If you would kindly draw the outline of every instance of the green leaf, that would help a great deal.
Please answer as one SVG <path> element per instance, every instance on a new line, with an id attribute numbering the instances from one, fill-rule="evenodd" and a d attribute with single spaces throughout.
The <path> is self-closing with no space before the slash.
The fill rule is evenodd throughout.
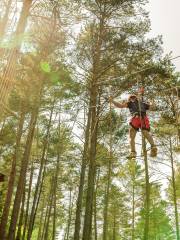
<path id="1" fill-rule="evenodd" d="M 41 68 L 44 72 L 49 73 L 51 72 L 51 68 L 48 62 L 41 62 L 40 65 Z"/>

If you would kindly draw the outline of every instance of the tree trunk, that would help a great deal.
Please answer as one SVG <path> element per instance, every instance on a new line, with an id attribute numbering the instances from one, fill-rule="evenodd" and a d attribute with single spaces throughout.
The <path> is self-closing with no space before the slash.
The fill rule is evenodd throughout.
<path id="1" fill-rule="evenodd" d="M 80 236 L 81 224 L 81 217 L 82 209 L 83 193 L 85 177 L 86 166 L 87 162 L 87 157 L 89 141 L 89 132 L 90 128 L 91 114 L 91 109 L 89 108 L 87 123 L 85 134 L 85 140 L 83 154 L 82 158 L 81 171 L 79 187 L 78 198 L 77 197 L 76 212 L 75 227 L 74 236 L 74 240 L 79 240 Z"/>
<path id="2" fill-rule="evenodd" d="M 3 212 L 1 218 L 0 231 L 0 235 L 2 240 L 5 238 L 6 232 L 6 228 L 8 219 L 9 211 L 10 208 L 13 191 L 15 178 L 16 174 L 16 164 L 17 160 L 19 157 L 20 143 L 23 130 L 24 121 L 25 115 L 24 110 L 22 109 L 20 117 L 19 124 L 18 128 L 16 141 L 15 152 L 13 158 L 10 175 L 9 177 L 8 186 Z"/>
<path id="3" fill-rule="evenodd" d="M 41 236 L 41 240 L 45 240 L 45 235 L 47 234 L 46 231 L 47 233 L 47 228 L 48 218 L 50 205 L 52 197 L 52 189 L 53 191 L 52 184 L 52 180 L 51 183 L 51 187 L 49 193 L 48 199 L 46 205 L 45 217 L 44 221 L 42 234 Z"/>
<path id="4" fill-rule="evenodd" d="M 97 135 L 97 128 L 98 124 L 97 121 L 98 121 L 96 113 L 96 107 L 95 107 L 97 104 L 97 89 L 93 89 L 92 87 L 91 94 L 91 106 L 93 106 L 92 110 L 91 121 L 91 132 L 90 137 L 91 135 L 90 147 L 89 158 L 90 164 L 89 162 L 88 182 L 88 186 L 86 200 L 86 205 L 85 216 L 83 234 L 83 240 L 89 240 L 91 239 L 92 227 L 92 220 L 93 206 L 93 202 L 95 174 L 95 167 L 96 169 L 95 163 L 96 155 Z"/>
<path id="5" fill-rule="evenodd" d="M 22 240 L 23 240 L 25 239 L 27 227 L 28 221 L 29 207 L 30 199 L 32 184 L 34 169 L 33 165 L 32 163 L 30 177 L 29 181 L 28 194 L 27 198 L 26 211 L 25 215 L 24 226 Z"/>
<path id="6" fill-rule="evenodd" d="M 15 76 L 16 65 L 19 53 L 18 54 L 22 41 L 23 40 L 21 40 L 19 45 L 12 49 L 8 60 L 8 63 L 1 79 L 0 84 L 0 103 L 2 103 L 2 106 L 7 104 L 6 103 L 8 98 L 8 96 L 12 88 L 14 76 Z M 27 16 L 28 18 L 30 8 L 31 6 L 32 0 L 24 0 L 23 3 L 23 5 L 20 16 L 15 33 L 16 37 L 17 36 L 24 33 L 27 21 Z"/>
<path id="7" fill-rule="evenodd" d="M 132 169 L 131 173 L 132 179 L 131 178 L 132 184 L 132 221 L 131 225 L 132 231 L 131 229 L 132 233 L 131 231 L 132 240 L 135 240 L 135 190 L 136 174 L 136 162 L 134 161 L 132 161 L 132 167 L 131 171 Z"/>
<path id="8" fill-rule="evenodd" d="M 54 196 L 54 203 L 53 220 L 53 225 L 52 236 L 52 240 L 55 240 L 56 236 L 56 223 L 57 207 L 56 209 L 57 201 L 56 197 L 57 191 L 58 177 L 59 173 L 60 163 L 60 151 L 61 151 L 60 147 L 58 147 L 57 152 L 57 158 L 56 167 L 54 183 L 54 188 L 53 192 Z M 60 140 L 61 136 L 61 101 L 60 104 L 59 115 L 58 132 L 58 137 Z"/>
<path id="9" fill-rule="evenodd" d="M 144 231 L 144 235 L 143 239 L 146 240 L 150 239 L 149 238 L 149 219 L 150 203 L 150 190 L 149 175 L 148 162 L 147 155 L 146 144 L 144 136 L 142 136 L 143 152 L 144 157 L 145 171 L 145 178 L 146 184 L 145 189 L 146 187 L 145 202 L 145 220 Z"/>
<path id="10" fill-rule="evenodd" d="M 92 77 L 90 89 L 90 103 L 91 113 L 90 134 L 90 138 L 89 159 L 88 182 L 88 184 L 86 200 L 85 215 L 83 233 L 83 240 L 91 240 L 92 228 L 93 203 L 94 188 L 96 163 L 95 164 L 96 157 L 97 135 L 99 119 L 99 109 L 98 102 L 99 104 L 98 98 L 99 92 L 100 90 L 96 84 L 97 82 L 97 77 L 99 73 L 100 69 L 101 48 L 102 44 L 103 35 L 104 27 L 104 20 L 103 15 L 99 23 L 99 32 L 97 38 L 97 43 L 95 49 L 95 53 L 93 57 L 93 64 Z"/>
<path id="11" fill-rule="evenodd" d="M 23 197 L 22 198 L 21 211 L 19 219 L 18 229 L 16 237 L 16 240 L 21 240 L 21 234 L 23 222 L 24 214 L 24 208 L 26 195 L 25 186 L 24 188 Z"/>
<path id="12" fill-rule="evenodd" d="M 180 240 L 179 224 L 178 210 L 177 203 L 177 193 L 175 176 L 174 161 L 173 155 L 172 142 L 171 137 L 170 140 L 170 154 L 171 162 L 172 178 L 172 182 L 173 194 L 174 210 L 175 215 L 176 229 L 176 234 L 177 240 Z"/>
<path id="13" fill-rule="evenodd" d="M 68 217 L 67 226 L 65 235 L 64 240 L 69 240 L 70 226 L 71 226 L 72 212 L 73 203 L 72 196 L 72 188 L 70 188 L 69 197 L 69 204 Z"/>
<path id="14" fill-rule="evenodd" d="M 38 200 L 40 193 L 40 187 L 42 179 L 42 175 L 45 162 L 45 155 L 47 150 L 49 134 L 50 134 L 50 130 L 52 119 L 53 112 L 54 108 L 55 98 L 53 104 L 53 105 L 51 109 L 50 116 L 47 128 L 46 134 L 44 139 L 44 143 L 42 155 L 40 164 L 40 168 L 38 176 L 38 179 L 36 184 L 34 196 L 33 203 L 31 211 L 27 236 L 27 240 L 29 240 L 31 239 L 31 235 L 33 230 L 34 222 L 36 215 L 36 211 L 38 204 Z"/>
<path id="15" fill-rule="evenodd" d="M 112 240 L 116 240 L 116 212 L 114 212 L 114 216 L 113 227 L 113 236 Z"/>
<path id="16" fill-rule="evenodd" d="M 52 240 L 55 240 L 56 236 L 56 216 L 57 218 L 56 214 L 57 216 L 56 205 L 57 204 L 56 201 L 57 201 L 56 198 L 57 187 L 58 181 L 59 168 L 60 158 L 60 153 L 58 152 L 56 167 L 56 170 L 54 184 L 54 193 L 53 191 L 54 199 L 54 204 L 53 202 L 54 206 L 53 219 L 53 227 L 52 236 Z"/>
<path id="17" fill-rule="evenodd" d="M 48 205 L 50 197 L 49 195 L 47 206 L 46 204 L 45 218 L 44 221 L 43 228 L 41 236 L 41 238 L 39 239 L 44 240 L 44 237 L 46 229 L 46 225 L 48 214 Z"/>
<path id="18" fill-rule="evenodd" d="M 17 187 L 16 194 L 14 202 L 12 214 L 11 219 L 8 236 L 8 240 L 13 240 L 14 238 L 16 227 L 17 221 L 18 219 L 20 206 L 23 192 L 25 181 L 27 168 L 28 166 L 30 156 L 31 148 L 33 140 L 36 123 L 38 114 L 38 107 L 36 106 L 31 115 L 31 119 L 29 125 L 29 130 L 26 143 L 24 154 L 22 158 L 20 174 Z"/>
<path id="19" fill-rule="evenodd" d="M 96 240 L 98 239 L 98 235 L 97 222 L 97 191 L 99 183 L 100 172 L 100 168 L 98 168 L 98 170 L 96 182 L 96 187 L 94 195 L 94 239 Z"/>
<path id="20" fill-rule="evenodd" d="M 108 174 L 107 184 L 105 196 L 104 209 L 104 215 L 103 230 L 103 240 L 106 240 L 107 239 L 108 225 L 108 210 L 109 200 L 109 196 L 111 181 L 111 159 L 109 159 Z"/>
<path id="21" fill-rule="evenodd" d="M 4 16 L 3 17 L 0 23 L 0 38 L 2 39 L 5 33 L 5 31 L 9 18 L 8 19 L 9 15 L 10 9 L 11 8 L 12 0 L 9 0 L 7 4 L 7 5 Z"/>
<path id="22" fill-rule="evenodd" d="M 110 146 L 109 155 L 108 168 L 108 172 L 107 185 L 105 197 L 104 214 L 103 232 L 103 240 L 107 240 L 108 226 L 108 211 L 109 199 L 109 195 L 111 183 L 111 179 L 112 165 L 112 127 L 111 110 L 112 110 L 111 107 L 111 102 L 110 104 L 110 135 L 109 133 L 110 137 Z"/>
<path id="23" fill-rule="evenodd" d="M 44 204 L 45 202 L 43 198 L 43 201 L 41 213 L 39 225 L 38 235 L 37 240 L 41 240 L 42 228 L 43 222 L 44 208 Z"/>
<path id="24" fill-rule="evenodd" d="M 135 179 L 133 176 L 132 185 L 132 240 L 135 240 Z"/>
<path id="25" fill-rule="evenodd" d="M 44 181 L 44 179 L 46 171 L 45 167 L 44 166 L 42 180 L 40 182 L 40 188 L 38 197 L 36 206 L 35 211 L 34 217 L 35 215 L 36 217 L 37 210 L 39 205 L 40 199 L 42 192 Z M 33 225 L 34 227 L 35 218 L 33 220 Z"/>
<path id="26" fill-rule="evenodd" d="M 49 228 L 49 226 L 51 214 L 53 202 L 53 199 L 54 195 L 53 197 L 54 187 L 54 177 L 52 177 L 52 182 L 51 180 L 52 187 L 50 195 L 49 210 L 48 208 L 47 222 L 45 232 L 44 240 L 48 240 Z"/>

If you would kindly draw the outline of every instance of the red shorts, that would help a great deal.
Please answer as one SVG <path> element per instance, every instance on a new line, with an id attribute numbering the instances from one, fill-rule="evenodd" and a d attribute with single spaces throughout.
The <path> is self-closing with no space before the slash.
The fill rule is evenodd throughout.
<path id="1" fill-rule="evenodd" d="M 141 129 L 150 131 L 148 130 L 150 130 L 150 125 L 148 117 L 146 116 L 142 117 L 137 116 L 133 117 L 130 121 L 130 125 L 135 129 L 137 130 Z"/>

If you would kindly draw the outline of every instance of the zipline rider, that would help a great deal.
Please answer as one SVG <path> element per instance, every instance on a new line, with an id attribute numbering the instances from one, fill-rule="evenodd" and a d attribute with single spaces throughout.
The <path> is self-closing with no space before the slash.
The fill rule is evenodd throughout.
<path id="1" fill-rule="evenodd" d="M 141 129 L 142 133 L 146 139 L 147 139 L 151 146 L 151 151 L 150 156 L 152 157 L 156 157 L 157 155 L 157 148 L 155 144 L 151 134 L 150 133 L 150 126 L 149 119 L 146 113 L 147 110 L 155 110 L 154 104 L 150 104 L 145 102 L 135 95 L 130 95 L 128 101 L 120 103 L 115 101 L 114 101 L 112 96 L 109 97 L 109 101 L 111 101 L 116 107 L 121 108 L 128 108 L 130 112 L 132 117 L 129 124 L 130 124 L 129 134 L 130 140 L 130 144 L 131 152 L 129 157 L 131 158 L 135 158 L 136 157 L 135 140 L 136 134 L 139 129 Z"/>

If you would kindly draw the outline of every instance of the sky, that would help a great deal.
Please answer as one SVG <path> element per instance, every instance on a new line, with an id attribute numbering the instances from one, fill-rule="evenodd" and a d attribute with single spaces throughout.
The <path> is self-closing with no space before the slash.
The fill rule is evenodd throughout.
<path id="1" fill-rule="evenodd" d="M 149 4 L 147 4 L 147 9 L 149 12 L 151 23 L 151 31 L 150 35 L 153 36 L 162 35 L 163 37 L 163 46 L 165 53 L 170 53 L 172 50 L 172 56 L 175 57 L 180 55 L 180 16 L 179 12 L 180 8 L 180 0 L 149 0 Z M 177 71 L 180 71 L 180 58 L 179 58 L 175 60 L 172 60 L 176 67 Z"/>

